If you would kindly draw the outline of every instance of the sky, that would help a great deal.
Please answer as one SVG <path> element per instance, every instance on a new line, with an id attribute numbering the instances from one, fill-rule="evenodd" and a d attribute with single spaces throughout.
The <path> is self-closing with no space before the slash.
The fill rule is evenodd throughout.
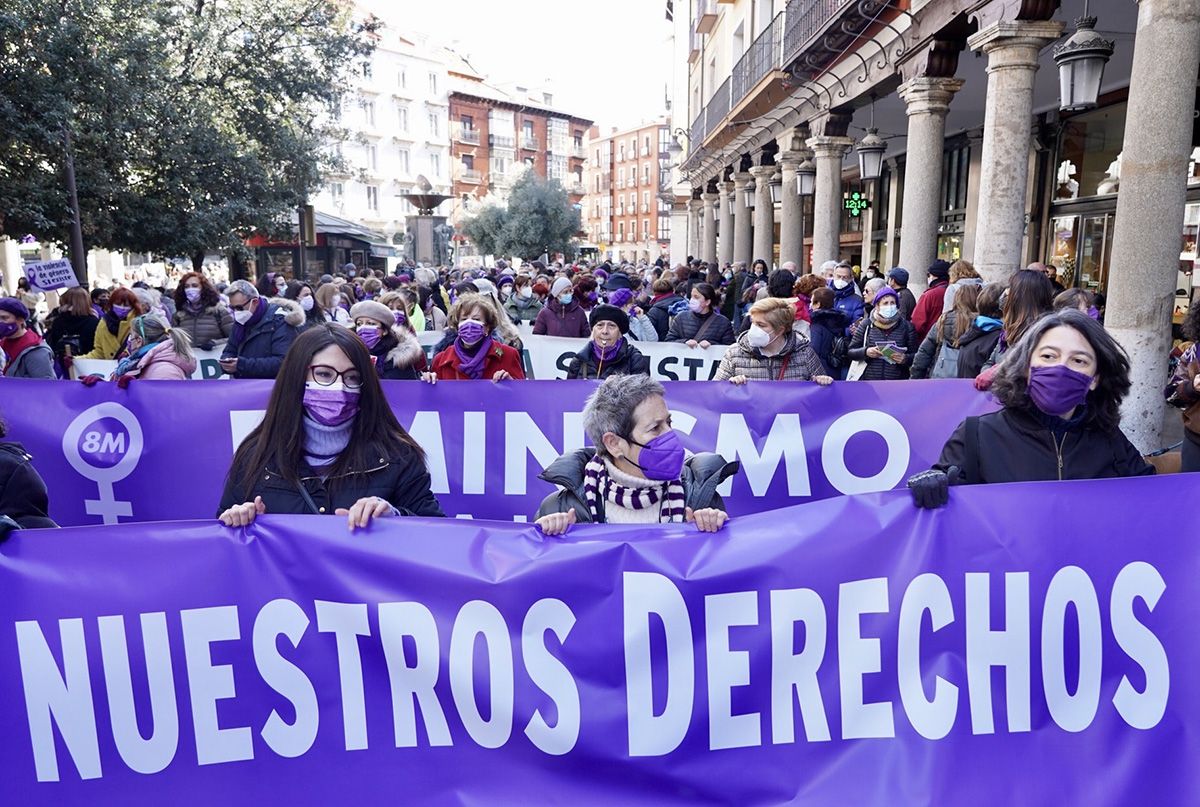
<path id="1" fill-rule="evenodd" d="M 359 0 L 358 5 L 389 21 L 403 31 L 407 25 L 458 51 L 489 81 L 518 83 L 531 88 L 545 86 L 554 96 L 555 108 L 594 121 L 606 135 L 612 126 L 625 129 L 662 115 L 671 69 L 671 24 L 665 20 L 665 0 L 514 0 L 505 3 L 488 0 Z"/>

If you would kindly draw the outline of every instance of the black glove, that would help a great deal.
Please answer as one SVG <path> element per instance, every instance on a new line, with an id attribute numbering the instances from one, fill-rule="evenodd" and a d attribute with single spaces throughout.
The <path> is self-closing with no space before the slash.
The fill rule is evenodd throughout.
<path id="1" fill-rule="evenodd" d="M 907 479 L 907 485 L 912 492 L 914 504 L 918 507 L 925 509 L 932 509 L 939 508 L 947 504 L 949 486 L 957 482 L 959 475 L 959 467 L 951 466 L 947 472 L 931 469 L 917 474 Z"/>

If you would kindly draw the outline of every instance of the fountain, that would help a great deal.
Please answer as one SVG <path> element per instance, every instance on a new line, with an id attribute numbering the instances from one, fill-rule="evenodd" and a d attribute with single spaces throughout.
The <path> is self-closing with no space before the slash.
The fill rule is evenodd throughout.
<path id="1" fill-rule="evenodd" d="M 418 193 L 409 194 L 404 197 L 417 208 L 417 215 L 407 216 L 403 248 L 405 259 L 424 264 L 437 266 L 450 264 L 452 260 L 451 243 L 454 229 L 445 216 L 434 215 L 436 208 L 450 196 L 433 192 L 432 184 L 422 174 L 417 179 Z"/>

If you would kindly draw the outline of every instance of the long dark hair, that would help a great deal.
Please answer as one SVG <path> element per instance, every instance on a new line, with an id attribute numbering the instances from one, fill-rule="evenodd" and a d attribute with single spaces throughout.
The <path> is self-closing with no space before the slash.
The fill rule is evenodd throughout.
<path id="1" fill-rule="evenodd" d="M 256 478 L 268 467 L 292 483 L 298 483 L 304 450 L 303 397 L 309 366 L 315 353 L 335 345 L 347 356 L 363 380 L 359 398 L 359 408 L 348 445 L 330 469 L 330 479 L 364 472 L 378 463 L 379 458 L 412 457 L 423 464 L 426 454 L 396 419 L 385 398 L 371 357 L 364 344 L 352 330 L 335 324 L 324 323 L 308 329 L 294 340 L 280 367 L 263 421 L 247 436 L 236 452 L 230 471 L 245 490 L 252 489 Z"/>
<path id="2" fill-rule="evenodd" d="M 1022 409 L 1033 406 L 1028 395 L 1028 379 L 1031 362 L 1039 342 L 1048 331 L 1059 326 L 1072 328 L 1081 334 L 1096 352 L 1098 386 L 1088 394 L 1086 423 L 1107 431 L 1119 428 L 1121 403 L 1131 388 L 1129 358 L 1125 351 L 1097 321 L 1076 309 L 1065 309 L 1044 315 L 1029 327 L 1019 342 L 1009 348 L 995 377 L 991 390 L 996 399 L 1005 407 Z"/>
<path id="3" fill-rule="evenodd" d="M 1025 331 L 1044 314 L 1052 310 L 1053 305 L 1054 289 L 1048 278 L 1041 272 L 1033 270 L 1020 270 L 1012 275 L 1004 308 L 1003 320 L 1007 343 L 1011 346 L 1021 339 Z"/>
<path id="4" fill-rule="evenodd" d="M 300 293 L 303 289 L 308 288 L 313 298 L 313 307 L 304 313 L 306 322 L 311 325 L 325 322 L 324 310 L 316 298 L 315 292 L 309 283 L 296 280 L 292 280 L 288 282 L 283 298 L 298 302 Z"/>
<path id="5" fill-rule="evenodd" d="M 185 286 L 190 279 L 195 278 L 199 279 L 201 292 L 199 301 L 202 308 L 209 308 L 217 306 L 220 302 L 220 297 L 212 283 L 202 272 L 189 272 L 180 277 L 173 294 L 173 298 L 177 310 L 182 310 L 187 306 L 188 302 L 186 297 Z"/>

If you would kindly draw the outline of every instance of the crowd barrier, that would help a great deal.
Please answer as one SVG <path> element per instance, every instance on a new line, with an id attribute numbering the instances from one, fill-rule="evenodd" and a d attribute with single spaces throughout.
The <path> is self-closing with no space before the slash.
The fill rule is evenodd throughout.
<path id="1" fill-rule="evenodd" d="M 271 381 L 231 381 L 219 384 L 162 381 L 133 383 L 127 388 L 4 378 L 0 383 L 0 414 L 9 422 L 9 439 L 23 443 L 51 491 L 51 516 L 64 525 L 213 517 L 236 445 L 260 422 L 272 385 Z M 667 400 L 686 447 L 692 451 L 715 451 L 742 464 L 741 472 L 719 489 L 733 515 L 768 510 L 831 496 L 893 489 L 936 460 L 945 441 L 963 417 L 992 410 L 996 404 L 965 380 L 907 382 L 845 382 L 822 388 L 811 382 L 752 382 L 743 387 L 711 382 L 667 382 Z M 585 445 L 581 411 L 596 382 L 572 381 L 479 382 L 459 381 L 430 385 L 417 382 L 384 382 L 385 393 L 400 421 L 424 448 L 435 494 L 448 515 L 507 520 L 530 518 L 553 486 L 537 477 L 558 455 Z"/>
<path id="2" fill-rule="evenodd" d="M 1178 518 L 1195 495 L 1194 481 L 1177 477 L 956 488 L 942 511 L 917 511 L 905 492 L 847 496 L 733 519 L 719 534 L 701 535 L 688 525 L 576 527 L 564 540 L 544 539 L 528 524 L 387 518 L 351 535 L 340 518 L 266 515 L 248 529 L 226 529 L 211 519 L 19 532 L 0 547 L 0 766 L 6 802 L 14 804 L 542 804 L 1190 804 L 1200 791 L 1197 615 L 1200 550 Z M 159 475 L 156 496 L 173 503 L 189 497 L 177 480 Z"/>

